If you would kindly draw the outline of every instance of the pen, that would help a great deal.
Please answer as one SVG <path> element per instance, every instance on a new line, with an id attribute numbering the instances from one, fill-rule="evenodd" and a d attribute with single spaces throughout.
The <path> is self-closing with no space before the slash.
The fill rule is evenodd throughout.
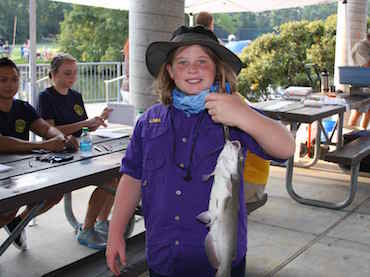
<path id="1" fill-rule="evenodd" d="M 100 147 L 96 146 L 94 146 L 94 149 L 98 151 L 98 152 L 102 152 L 102 149 Z"/>
<path id="2" fill-rule="evenodd" d="M 105 145 L 103 144 L 102 146 L 105 150 L 110 151 L 111 151 L 111 149 Z"/>

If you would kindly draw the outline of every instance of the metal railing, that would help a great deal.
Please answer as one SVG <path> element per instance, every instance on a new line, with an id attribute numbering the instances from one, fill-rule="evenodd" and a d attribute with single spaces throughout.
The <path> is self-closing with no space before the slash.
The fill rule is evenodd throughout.
<path id="1" fill-rule="evenodd" d="M 120 96 L 120 89 L 122 84 L 122 80 L 126 78 L 125 74 L 121 76 L 109 80 L 105 80 L 104 82 L 105 86 L 105 94 L 106 98 L 105 98 L 107 103 L 113 100 L 115 100 L 118 102 L 120 102 L 121 97 Z"/>
<path id="2" fill-rule="evenodd" d="M 85 103 L 89 103 L 106 102 L 106 95 L 104 81 L 112 79 L 122 75 L 123 62 L 92 62 L 90 63 L 77 63 L 78 67 L 78 79 L 73 88 L 82 94 Z M 25 64 L 19 65 L 21 81 L 18 98 L 30 101 L 29 92 L 29 66 Z M 48 83 L 49 64 L 37 64 L 36 71 L 36 75 L 39 92 L 45 89 L 51 83 Z M 119 95 L 119 85 L 117 90 L 111 92 L 111 97 L 116 100 Z"/>

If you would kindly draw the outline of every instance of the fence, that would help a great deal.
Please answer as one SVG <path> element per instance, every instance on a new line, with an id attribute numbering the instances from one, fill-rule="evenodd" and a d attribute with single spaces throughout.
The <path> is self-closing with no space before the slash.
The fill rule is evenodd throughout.
<path id="1" fill-rule="evenodd" d="M 104 81 L 116 78 L 122 75 L 123 63 L 119 62 L 95 62 L 93 63 L 77 63 L 78 69 L 78 79 L 73 88 L 81 93 L 85 103 L 106 102 L 106 97 Z M 21 81 L 18 98 L 29 101 L 30 97 L 28 92 L 29 82 L 29 65 L 25 64 L 19 65 Z M 37 64 L 36 71 L 36 78 L 39 92 L 43 90 L 50 85 L 48 78 L 49 64 Z M 115 86 L 115 89 L 109 91 L 109 100 L 116 100 L 119 96 L 119 86 Z"/>

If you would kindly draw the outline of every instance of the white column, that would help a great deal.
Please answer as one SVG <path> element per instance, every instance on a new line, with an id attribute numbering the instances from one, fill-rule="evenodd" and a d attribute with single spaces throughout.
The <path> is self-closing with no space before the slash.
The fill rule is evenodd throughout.
<path id="1" fill-rule="evenodd" d="M 152 85 L 153 79 L 146 68 L 145 61 L 145 51 L 148 45 L 154 41 L 165 40 L 169 40 L 173 31 L 179 26 L 184 24 L 184 0 L 136 0 L 130 2 L 129 16 L 130 60 L 130 93 L 131 101 L 139 112 L 145 110 L 159 100 L 158 96 L 153 93 Z"/>
<path id="2" fill-rule="evenodd" d="M 30 43 L 29 64 L 29 75 L 30 85 L 29 89 L 30 97 L 30 101 L 32 105 L 35 105 L 36 101 L 37 101 L 36 96 L 37 96 L 36 87 L 36 46 L 37 48 L 36 41 L 36 4 L 36 0 L 29 0 L 29 23 L 30 21 L 29 29 Z"/>
<path id="3" fill-rule="evenodd" d="M 334 82 L 336 87 L 346 91 L 346 86 L 339 84 L 338 66 L 344 66 L 353 64 L 351 56 L 351 50 L 354 44 L 365 36 L 366 31 L 368 8 L 368 0 L 348 0 L 346 5 L 341 2 L 343 1 L 338 1 L 337 24 L 336 46 L 335 59 L 335 63 Z"/>

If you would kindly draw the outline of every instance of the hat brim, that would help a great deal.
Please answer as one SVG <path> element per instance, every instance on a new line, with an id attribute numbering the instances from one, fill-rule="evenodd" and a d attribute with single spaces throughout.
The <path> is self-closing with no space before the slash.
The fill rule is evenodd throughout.
<path id="1" fill-rule="evenodd" d="M 237 76 L 238 75 L 243 65 L 241 61 L 238 56 L 231 51 L 225 47 L 221 45 L 211 41 L 203 40 L 193 40 L 191 41 L 174 42 L 172 41 L 159 41 L 151 43 L 148 47 L 146 53 L 146 65 L 148 70 L 152 76 L 157 77 L 162 64 L 166 63 L 168 57 L 171 52 L 177 48 L 184 46 L 197 44 L 208 47 L 222 60 L 230 66 Z"/>

